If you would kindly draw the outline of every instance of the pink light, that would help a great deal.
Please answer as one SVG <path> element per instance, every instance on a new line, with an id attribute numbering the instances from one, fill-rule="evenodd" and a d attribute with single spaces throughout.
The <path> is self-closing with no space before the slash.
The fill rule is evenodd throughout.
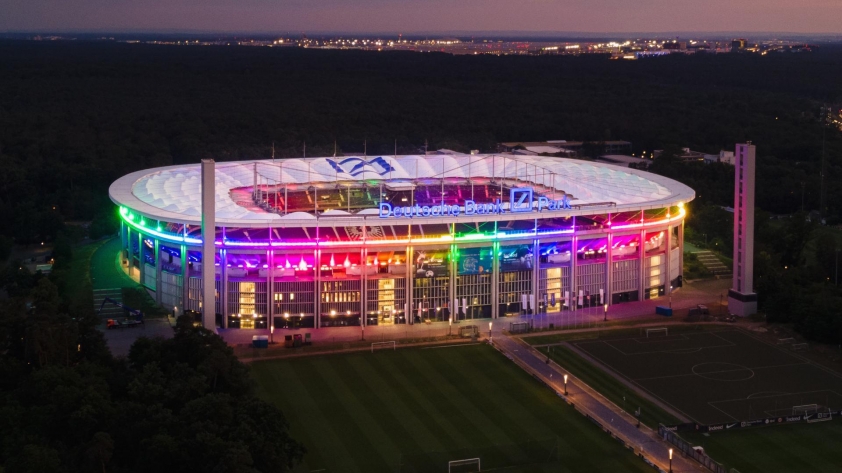
<path id="1" fill-rule="evenodd" d="M 291 265 L 288 258 L 286 259 L 285 268 L 289 269 L 290 267 L 291 269 Z"/>
<path id="2" fill-rule="evenodd" d="M 307 269 L 307 265 L 305 261 L 304 260 L 303 255 L 302 257 L 299 264 L 299 269 L 303 271 Z"/>
<path id="3" fill-rule="evenodd" d="M 344 262 L 344 266 L 347 268 L 351 266 L 351 264 L 348 256 L 346 256 L 346 258 Z"/>
<path id="4" fill-rule="evenodd" d="M 331 255 L 330 261 L 329 265 L 332 267 L 336 266 L 335 261 L 333 255 Z"/>

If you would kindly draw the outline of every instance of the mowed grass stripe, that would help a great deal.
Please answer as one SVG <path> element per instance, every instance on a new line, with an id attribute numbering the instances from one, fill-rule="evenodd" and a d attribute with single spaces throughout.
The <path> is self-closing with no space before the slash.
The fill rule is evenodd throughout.
<path id="1" fill-rule="evenodd" d="M 526 439 L 509 436 L 510 431 L 531 432 L 549 429 L 553 437 L 557 436 L 562 461 L 548 465 L 523 465 L 505 471 L 534 472 L 623 471 L 639 472 L 650 471 L 646 465 L 510 361 L 486 345 L 442 350 L 405 349 L 392 354 L 335 355 L 312 358 L 259 362 L 253 371 L 261 387 L 260 392 L 283 408 L 291 421 L 291 434 L 310 449 L 300 471 L 323 469 L 328 473 L 336 472 L 395 473 L 398 457 L 404 465 L 422 468 L 445 466 L 448 459 L 481 456 L 489 468 L 523 462 L 544 462 L 554 452 L 555 442 L 532 444 L 527 448 L 509 445 Z M 426 427 L 421 434 L 413 431 L 419 423 Z M 429 453 L 441 445 L 446 449 Z M 379 424 L 379 428 L 370 428 L 369 423 Z M 429 444 L 424 439 L 432 434 Z"/>
<path id="2" fill-rule="evenodd" d="M 341 378 L 339 370 L 333 365 L 344 362 L 341 357 L 322 357 L 314 360 L 313 366 L 323 385 L 331 394 L 333 398 L 329 407 L 334 415 L 341 416 L 344 420 L 343 427 L 348 430 L 346 438 L 348 442 L 352 439 L 361 444 L 358 448 L 353 448 L 358 465 L 363 471 L 378 470 L 396 466 L 399 460 L 398 456 L 394 454 L 397 450 L 390 437 L 383 429 L 380 422 L 366 409 L 356 390 L 348 387 Z"/>
<path id="3" fill-rule="evenodd" d="M 477 404 L 485 412 L 496 411 L 504 423 L 501 427 L 508 435 L 510 443 L 517 443 L 532 439 L 542 439 L 553 436 L 552 432 L 534 428 L 543 424 L 529 414 L 523 407 L 522 401 L 506 393 L 514 383 L 512 377 L 517 375 L 504 369 L 505 364 L 483 356 L 483 350 L 452 350 L 447 355 L 453 358 L 459 365 L 461 372 L 471 373 L 471 383 L 460 383 L 460 387 L 471 400 L 477 398 Z M 496 382 L 492 382 L 485 372 L 490 366 L 497 370 L 504 370 L 495 374 Z M 460 373 L 448 373 L 447 376 L 460 376 Z M 521 396 L 529 393 L 520 392 Z"/>
<path id="4" fill-rule="evenodd" d="M 316 393 L 310 393 L 307 388 L 309 380 L 300 378 L 292 363 L 256 363 L 253 367 L 253 373 L 259 377 L 261 390 L 267 394 L 266 398 L 281 409 L 291 426 L 291 435 L 309 449 L 304 461 L 313 470 L 328 468 L 326 458 L 322 458 L 321 452 L 329 452 L 339 458 L 347 458 L 351 456 L 344 443 L 331 427 L 331 423 L 318 406 Z M 306 365 L 310 362 L 302 360 L 298 365 Z"/>
<path id="5" fill-rule="evenodd" d="M 416 409 L 394 388 L 394 383 L 383 375 L 384 371 L 380 369 L 385 358 L 396 358 L 391 352 L 373 355 L 358 355 L 353 358 L 348 358 L 347 363 L 350 368 L 347 373 L 351 376 L 357 376 L 365 381 L 365 390 L 369 394 L 363 397 L 369 400 L 369 409 L 377 409 L 387 420 L 395 425 L 394 430 L 400 430 L 393 435 L 393 439 L 402 439 L 413 440 L 417 451 L 428 450 L 442 450 L 446 448 L 416 413 Z M 401 451 L 410 451 L 411 447 L 401 442 Z M 380 356 L 380 359 L 373 359 L 372 356 Z"/>
<path id="6" fill-rule="evenodd" d="M 557 396 L 553 395 L 551 391 L 539 385 L 535 386 L 526 383 L 520 382 L 519 378 L 525 375 L 523 371 L 506 357 L 495 350 L 482 350 L 474 353 L 461 352 L 457 354 L 477 377 L 477 387 L 491 393 L 496 393 L 492 398 L 516 420 L 523 428 L 529 432 L 529 437 L 535 439 L 543 439 L 555 436 L 554 429 L 555 425 L 545 411 L 554 409 L 556 403 L 547 401 L 557 401 Z M 537 402 L 522 403 L 525 396 L 533 396 Z M 496 370 L 496 372 L 489 372 L 489 368 Z"/>
<path id="7" fill-rule="evenodd" d="M 391 381 L 390 385 L 400 398 L 405 399 L 411 410 L 424 420 L 426 426 L 441 443 L 459 448 L 463 448 L 470 445 L 468 438 L 457 425 L 464 426 L 467 419 L 463 418 L 461 412 L 455 411 L 455 407 L 451 405 L 455 412 L 444 412 L 442 406 L 432 402 L 436 399 L 427 392 L 429 388 L 412 381 L 407 377 L 408 363 L 403 354 L 412 352 L 401 350 L 402 357 L 384 357 L 380 366 Z"/>
<path id="8" fill-rule="evenodd" d="M 485 415 L 475 409 L 463 400 L 453 400 L 453 388 L 445 384 L 442 378 L 434 374 L 435 369 L 424 363 L 418 363 L 418 352 L 410 354 L 401 368 L 408 378 L 412 380 L 420 395 L 427 398 L 435 409 L 433 416 L 446 420 L 456 433 L 456 438 L 462 438 L 467 446 L 488 445 L 495 443 L 483 425 L 476 424 L 479 417 L 485 419 Z M 432 352 L 440 350 L 427 350 L 425 354 Z"/>
<path id="9" fill-rule="evenodd" d="M 515 440 L 507 434 L 503 428 L 489 418 L 488 411 L 479 407 L 486 403 L 485 398 L 494 394 L 468 389 L 460 389 L 471 384 L 472 373 L 467 372 L 462 368 L 454 366 L 452 362 L 441 355 L 456 348 L 445 350 L 428 350 L 424 357 L 410 357 L 410 364 L 419 370 L 430 385 L 437 386 L 443 396 L 439 401 L 453 404 L 457 411 L 463 412 L 468 421 L 478 432 L 482 432 L 489 441 L 487 444 L 502 444 L 513 443 Z"/>
<path id="10" fill-rule="evenodd" d="M 298 363 L 291 363 L 292 368 L 306 386 L 309 393 L 334 436 L 329 443 L 325 442 L 318 433 L 314 433 L 311 445 L 317 445 L 322 452 L 322 459 L 328 471 L 357 471 L 362 472 L 379 470 L 384 471 L 386 467 L 375 453 L 376 449 L 368 443 L 367 439 L 347 412 L 347 408 L 341 404 L 328 384 L 324 381 L 323 376 L 317 369 L 315 365 L 318 360 L 314 358 Z M 334 454 L 332 450 L 337 444 L 345 444 L 349 446 L 343 449 L 346 454 L 344 458 Z M 336 462 L 336 458 L 342 458 L 341 464 Z"/>

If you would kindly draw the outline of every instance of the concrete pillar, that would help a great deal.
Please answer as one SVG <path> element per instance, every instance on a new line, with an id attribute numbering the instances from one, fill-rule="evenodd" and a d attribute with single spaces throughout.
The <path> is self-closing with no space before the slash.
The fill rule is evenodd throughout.
<path id="1" fill-rule="evenodd" d="M 139 281 L 141 286 L 145 286 L 145 260 L 143 256 L 143 236 L 141 232 L 136 232 L 137 234 L 138 251 L 139 267 L 138 266 L 139 274 Z"/>
<path id="2" fill-rule="evenodd" d="M 645 291 L 648 284 L 648 276 L 646 273 L 646 261 L 645 240 L 646 232 L 643 228 L 640 233 L 639 248 L 639 274 L 640 278 L 639 287 L 639 300 L 643 301 L 645 297 Z"/>
<path id="3" fill-rule="evenodd" d="M 314 257 L 314 263 L 313 267 L 314 271 L 314 282 L 315 286 L 314 293 L 314 328 L 321 328 L 321 287 L 320 254 L 320 250 L 316 249 L 313 253 Z"/>
<path id="4" fill-rule="evenodd" d="M 532 255 L 533 253 L 533 264 L 531 293 L 533 294 L 533 313 L 546 313 L 546 308 L 543 304 L 545 291 L 541 291 L 540 282 L 540 247 L 539 240 L 535 239 L 533 242 Z"/>
<path id="5" fill-rule="evenodd" d="M 179 308 L 179 315 L 182 315 L 188 306 L 189 294 L 189 277 L 188 260 L 187 256 L 188 250 L 186 245 L 182 244 L 180 247 L 180 256 L 182 275 L 181 274 L 182 288 L 182 297 L 181 304 Z"/>
<path id="6" fill-rule="evenodd" d="M 366 261 L 366 254 L 367 250 L 363 247 L 361 247 L 360 252 L 361 280 L 360 308 L 361 326 L 367 326 L 367 297 L 368 279 Z M 379 267 L 375 269 L 379 272 Z"/>
<path id="7" fill-rule="evenodd" d="M 406 246 L 406 281 L 405 286 L 406 290 L 405 301 L 406 299 L 405 315 L 406 323 L 412 325 L 414 320 L 413 313 L 414 302 L 413 298 L 414 288 L 414 248 L 411 246 Z"/>
<path id="8" fill-rule="evenodd" d="M 228 277 L 229 277 L 227 261 L 227 249 L 220 249 L 219 252 L 220 259 L 219 292 L 220 312 L 222 315 L 222 322 L 221 324 L 222 328 L 228 328 L 228 315 L 229 310 L 228 297 Z M 216 279 L 214 275 L 214 283 Z"/>
<path id="9" fill-rule="evenodd" d="M 578 253 L 577 249 L 579 240 L 580 237 L 574 236 L 571 241 L 570 275 L 570 304 L 569 308 L 572 310 L 578 310 L 577 278 L 577 267 Z M 575 216 L 574 218 L 574 227 L 575 225 Z"/>
<path id="10" fill-rule="evenodd" d="M 665 290 L 665 295 L 670 295 L 672 291 L 671 268 L 671 228 L 668 224 L 666 231 L 666 237 L 664 243 L 666 247 L 666 255 L 665 260 L 666 267 Z"/>
<path id="11" fill-rule="evenodd" d="M 678 232 L 679 254 L 679 276 L 682 276 L 683 281 L 683 276 L 684 260 L 683 256 L 684 240 L 684 220 L 683 218 L 678 228 Z"/>
<path id="12" fill-rule="evenodd" d="M 449 271 L 450 275 L 449 282 L 448 300 L 447 304 L 451 318 L 454 316 L 454 305 L 453 303 L 457 295 L 456 289 L 458 273 L 458 263 L 456 257 L 455 257 L 458 253 L 457 245 L 453 244 L 451 247 L 451 255 L 449 267 Z"/>
<path id="13" fill-rule="evenodd" d="M 611 305 L 612 303 L 613 266 L 613 233 L 609 231 L 607 238 L 606 263 L 606 275 L 605 279 L 606 283 L 603 304 Z"/>
<path id="14" fill-rule="evenodd" d="M 740 316 L 754 315 L 757 311 L 757 296 L 753 288 L 754 211 L 755 201 L 755 146 L 750 143 L 744 144 L 737 144 L 735 154 L 734 218 L 733 269 L 732 287 L 729 291 L 728 300 L 729 312 Z"/>
<path id="15" fill-rule="evenodd" d="M 203 314 L 202 318 L 204 328 L 214 331 L 216 327 L 215 316 L 215 192 L 215 162 L 211 159 L 201 160 L 202 218 L 202 273 L 203 289 L 202 308 Z"/>
<path id="16" fill-rule="evenodd" d="M 492 310 L 492 319 L 496 319 L 500 317 L 499 312 L 499 308 L 500 304 L 499 295 L 500 265 L 500 245 L 499 241 L 494 241 L 492 244 L 492 284 L 491 290 Z"/>
<path id="17" fill-rule="evenodd" d="M 268 269 L 267 280 L 267 288 L 266 292 L 267 302 L 266 314 L 267 320 L 267 329 L 271 330 L 272 325 L 273 327 L 274 303 L 274 272 L 275 268 L 274 261 L 274 250 L 268 250 L 266 253 L 266 257 Z M 271 235 L 271 228 L 270 233 Z"/>
<path id="18" fill-rule="evenodd" d="M 161 305 L 162 281 L 162 273 L 159 243 L 159 241 L 156 237 L 154 240 L 154 245 L 155 269 L 156 273 L 155 296 L 155 300 L 157 304 Z"/>

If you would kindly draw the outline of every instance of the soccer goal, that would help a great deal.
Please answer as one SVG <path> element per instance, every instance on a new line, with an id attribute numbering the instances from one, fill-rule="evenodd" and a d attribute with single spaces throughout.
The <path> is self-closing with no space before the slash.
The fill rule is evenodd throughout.
<path id="1" fill-rule="evenodd" d="M 820 407 L 816 404 L 806 404 L 808 405 L 793 406 L 792 411 L 792 415 L 808 415 L 817 413 Z"/>
<path id="2" fill-rule="evenodd" d="M 389 348 L 390 347 L 394 350 L 396 349 L 396 345 L 395 341 L 387 341 L 383 342 L 375 342 L 371 344 L 371 351 L 372 353 L 377 349 Z"/>
<path id="3" fill-rule="evenodd" d="M 781 338 L 777 340 L 777 344 L 780 345 L 791 344 L 795 342 L 795 339 L 793 338 Z"/>
<path id="4" fill-rule="evenodd" d="M 795 344 L 792 344 L 791 347 L 793 351 L 806 351 L 809 347 L 810 346 L 806 343 L 799 343 Z"/>
<path id="5" fill-rule="evenodd" d="M 660 328 L 648 328 L 645 330 L 647 338 L 651 338 L 655 336 L 668 336 L 668 328 L 666 327 L 662 327 Z"/>
<path id="6" fill-rule="evenodd" d="M 448 464 L 448 473 L 464 473 L 481 472 L 481 463 L 480 458 L 472 458 L 470 459 L 465 459 L 449 461 Z"/>

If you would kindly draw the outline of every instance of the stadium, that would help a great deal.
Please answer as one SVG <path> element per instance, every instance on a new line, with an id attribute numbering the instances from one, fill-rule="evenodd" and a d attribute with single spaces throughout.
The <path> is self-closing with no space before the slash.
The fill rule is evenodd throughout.
<path id="1" fill-rule="evenodd" d="M 202 265 L 214 264 L 216 325 L 228 328 L 320 328 L 466 320 L 549 313 L 662 297 L 681 285 L 684 205 L 694 198 L 694 191 L 679 182 L 635 169 L 574 159 L 508 154 L 484 155 L 450 154 L 434 155 L 331 157 L 215 163 L 215 233 L 213 259 L 202 252 L 202 164 L 162 167 L 128 174 L 111 184 L 109 195 L 121 212 L 122 268 L 147 288 L 158 303 L 171 310 L 202 311 Z"/>

